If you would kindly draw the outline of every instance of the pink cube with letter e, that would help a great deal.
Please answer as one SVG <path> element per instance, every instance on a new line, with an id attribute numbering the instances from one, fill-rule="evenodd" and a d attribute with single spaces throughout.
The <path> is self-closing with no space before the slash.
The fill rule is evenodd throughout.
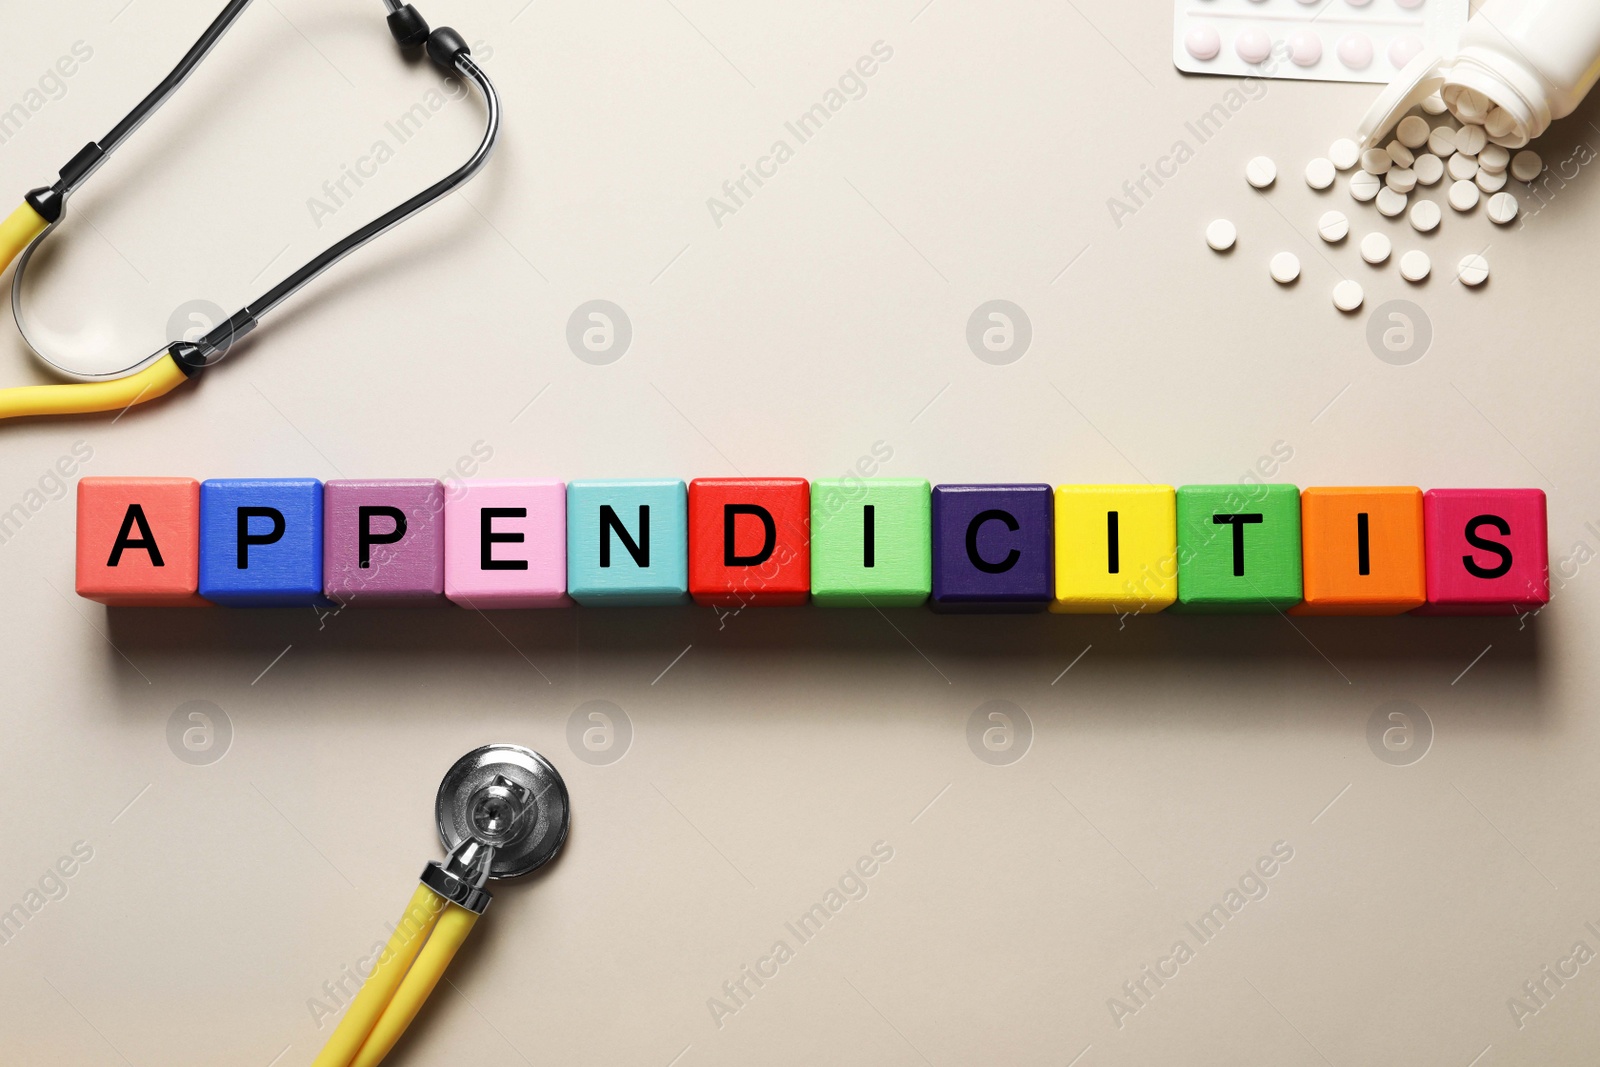
<path id="1" fill-rule="evenodd" d="M 1423 495 L 1427 603 L 1414 613 L 1430 615 L 1514 615 L 1539 608 L 1549 601 L 1546 496 L 1538 489 L 1432 489 Z"/>
<path id="2" fill-rule="evenodd" d="M 560 480 L 491 480 L 464 482 L 452 487 L 445 509 L 446 568 L 445 593 L 450 600 L 467 608 L 545 608 L 571 605 L 566 593 L 566 486 Z"/>

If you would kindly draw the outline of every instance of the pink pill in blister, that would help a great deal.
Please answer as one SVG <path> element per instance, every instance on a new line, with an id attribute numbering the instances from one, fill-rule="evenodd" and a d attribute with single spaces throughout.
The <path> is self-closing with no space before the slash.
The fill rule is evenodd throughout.
<path id="1" fill-rule="evenodd" d="M 1424 0 L 1396 0 L 1399 6 L 1406 9 L 1414 9 L 1422 6 Z"/>
<path id="2" fill-rule="evenodd" d="M 1372 0 L 1347 0 L 1348 4 L 1353 7 L 1366 7 Z"/>
<path id="3" fill-rule="evenodd" d="M 1372 40 L 1365 34 L 1357 32 L 1349 34 L 1340 40 L 1337 50 L 1340 61 L 1348 68 L 1355 70 L 1363 70 L 1371 65 L 1374 54 Z"/>
<path id="4" fill-rule="evenodd" d="M 1398 68 L 1402 68 L 1424 50 L 1424 42 L 1417 36 L 1413 34 L 1403 34 L 1394 38 L 1391 42 L 1388 49 L 1388 56 L 1391 63 Z"/>
<path id="5" fill-rule="evenodd" d="M 1220 35 L 1214 27 L 1202 25 L 1190 27 L 1185 35 L 1185 48 L 1192 57 L 1199 60 L 1211 60 L 1219 54 L 1221 47 Z"/>
<path id="6" fill-rule="evenodd" d="M 1235 43 L 1236 52 L 1240 59 L 1251 64 L 1258 64 L 1266 60 L 1271 54 L 1271 39 L 1264 31 L 1250 29 L 1240 33 Z"/>
<path id="7" fill-rule="evenodd" d="M 1301 67 L 1310 67 L 1319 62 L 1323 54 L 1323 46 L 1320 38 L 1315 32 L 1308 30 L 1298 30 L 1289 35 L 1286 42 L 1289 56 L 1293 63 Z"/>

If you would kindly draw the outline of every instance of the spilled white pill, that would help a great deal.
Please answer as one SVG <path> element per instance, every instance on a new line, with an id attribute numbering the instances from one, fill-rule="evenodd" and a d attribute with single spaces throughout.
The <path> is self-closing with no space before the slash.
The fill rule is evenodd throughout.
<path id="1" fill-rule="evenodd" d="M 1396 129 L 1396 136 L 1400 143 L 1411 149 L 1416 149 L 1426 144 L 1431 131 L 1427 121 L 1420 116 L 1412 115 L 1401 120 Z"/>
<path id="2" fill-rule="evenodd" d="M 1504 147 L 1497 144 L 1487 144 L 1478 154 L 1479 169 L 1494 172 L 1503 172 L 1507 167 L 1510 160 L 1510 152 Z"/>
<path id="3" fill-rule="evenodd" d="M 1343 213 L 1336 210 L 1330 210 L 1322 215 L 1318 222 L 1318 233 L 1324 241 L 1330 243 L 1336 243 L 1345 239 L 1349 231 L 1349 223 L 1347 218 Z"/>
<path id="4" fill-rule="evenodd" d="M 1519 202 L 1513 194 L 1506 192 L 1499 192 L 1490 197 L 1487 205 L 1486 212 L 1491 221 L 1498 225 L 1507 225 L 1516 218 L 1519 208 Z"/>
<path id="5" fill-rule="evenodd" d="M 1405 253 L 1400 259 L 1400 273 L 1405 280 L 1415 283 L 1425 280 L 1431 272 L 1431 259 L 1426 253 L 1420 250 L 1412 250 Z"/>
<path id="6" fill-rule="evenodd" d="M 1271 259 L 1269 266 L 1270 274 L 1275 281 L 1281 284 L 1290 284 L 1298 278 L 1300 273 L 1300 261 L 1293 253 L 1285 252 L 1280 252 Z"/>
<path id="7" fill-rule="evenodd" d="M 1408 168 L 1414 162 L 1415 156 L 1411 150 L 1397 139 L 1390 142 L 1385 148 L 1395 167 Z"/>
<path id="8" fill-rule="evenodd" d="M 1510 167 L 1511 174 L 1519 181 L 1530 182 L 1539 176 L 1544 168 L 1542 159 L 1537 152 L 1530 150 L 1524 150 L 1516 153 L 1511 162 Z"/>
<path id="9" fill-rule="evenodd" d="M 1413 228 L 1420 232 L 1430 232 L 1437 228 L 1442 218 L 1442 212 L 1438 204 L 1430 200 L 1419 200 L 1411 209 L 1408 217 Z"/>
<path id="10" fill-rule="evenodd" d="M 1370 202 L 1376 197 L 1383 186 L 1382 180 L 1377 176 L 1365 170 L 1361 170 L 1352 175 L 1349 180 L 1348 185 L 1351 196 L 1359 202 Z"/>
<path id="11" fill-rule="evenodd" d="M 1496 172 L 1480 169 L 1474 180 L 1475 184 L 1485 193 L 1492 193 L 1499 192 L 1506 184 L 1508 179 L 1507 174 L 1503 171 Z"/>
<path id="12" fill-rule="evenodd" d="M 1392 244 L 1388 236 L 1380 232 L 1373 232 L 1366 235 L 1362 240 L 1360 246 L 1360 252 L 1362 257 L 1367 263 L 1375 265 L 1382 264 L 1389 258 L 1392 248 Z"/>
<path id="13" fill-rule="evenodd" d="M 1483 126 L 1468 123 L 1456 132 L 1455 140 L 1457 151 L 1476 156 L 1488 143 L 1487 134 Z"/>
<path id="14" fill-rule="evenodd" d="M 1440 93 L 1436 91 L 1423 99 L 1421 106 L 1423 111 L 1431 115 L 1443 115 L 1448 111 L 1448 107 Z"/>
<path id="15" fill-rule="evenodd" d="M 1331 160 L 1319 157 L 1310 161 L 1307 165 L 1305 171 L 1305 180 L 1310 187 L 1317 190 L 1323 190 L 1329 188 L 1334 182 L 1336 175 L 1336 169 L 1334 164 Z"/>
<path id="16" fill-rule="evenodd" d="M 1235 225 L 1227 219 L 1216 219 L 1207 226 L 1205 233 L 1207 243 L 1212 249 L 1220 252 L 1231 249 L 1235 244 L 1237 237 L 1237 230 Z"/>
<path id="17" fill-rule="evenodd" d="M 1483 256 L 1475 254 L 1469 254 L 1462 259 L 1458 266 L 1458 279 L 1466 286 L 1475 287 L 1484 283 L 1489 278 L 1489 264 Z"/>
<path id="18" fill-rule="evenodd" d="M 1380 176 L 1388 171 L 1393 165 L 1393 159 L 1386 150 L 1379 148 L 1365 150 L 1361 155 L 1360 160 L 1363 169 L 1369 173 Z"/>
<path id="19" fill-rule="evenodd" d="M 1406 210 L 1408 202 L 1407 195 L 1388 188 L 1382 188 L 1376 196 L 1376 205 L 1379 212 L 1387 217 L 1395 217 L 1401 214 Z"/>
<path id="20" fill-rule="evenodd" d="M 1456 151 L 1455 131 L 1447 126 L 1438 126 L 1431 131 L 1427 144 L 1430 152 L 1442 158 L 1447 157 Z"/>
<path id="21" fill-rule="evenodd" d="M 1246 166 L 1246 178 L 1250 185 L 1258 189 L 1265 188 L 1273 184 L 1276 178 L 1277 171 L 1275 163 L 1271 158 L 1264 156 L 1258 156 L 1251 159 Z"/>
<path id="22" fill-rule="evenodd" d="M 1475 156 L 1458 151 L 1457 153 L 1451 156 L 1447 163 L 1447 169 L 1452 179 L 1459 181 L 1470 180 L 1476 176 L 1479 167 Z"/>
<path id="23" fill-rule="evenodd" d="M 1400 193 L 1409 193 L 1414 190 L 1418 180 L 1415 171 L 1409 168 L 1396 167 L 1391 169 L 1385 177 L 1385 183 L 1388 188 Z"/>
<path id="24" fill-rule="evenodd" d="M 1333 291 L 1332 297 L 1335 307 L 1342 311 L 1349 312 L 1358 309 L 1364 301 L 1364 292 L 1362 287 L 1358 282 L 1347 279 L 1336 284 Z"/>
<path id="25" fill-rule="evenodd" d="M 1335 141 L 1330 147 L 1328 156 L 1338 170 L 1343 171 L 1353 167 L 1360 161 L 1360 148 L 1352 139 L 1342 138 Z"/>
<path id="26" fill-rule="evenodd" d="M 1468 212 L 1475 208 L 1479 202 L 1481 194 L 1479 189 L 1471 180 L 1458 180 L 1452 184 L 1448 192 L 1448 200 L 1451 207 L 1458 212 Z"/>
<path id="27" fill-rule="evenodd" d="M 1439 157 L 1431 153 L 1424 153 L 1418 156 L 1412 168 L 1415 174 L 1418 183 L 1427 186 L 1435 185 L 1441 180 L 1445 172 L 1445 164 Z"/>

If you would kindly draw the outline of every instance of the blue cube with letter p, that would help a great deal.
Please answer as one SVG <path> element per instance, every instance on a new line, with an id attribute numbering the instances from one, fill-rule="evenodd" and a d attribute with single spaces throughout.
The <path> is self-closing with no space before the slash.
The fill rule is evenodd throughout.
<path id="1" fill-rule="evenodd" d="M 200 485 L 200 550 L 199 583 L 203 598 L 218 604 L 239 607 L 293 607 L 323 604 L 323 484 L 315 479 L 213 479 Z"/>

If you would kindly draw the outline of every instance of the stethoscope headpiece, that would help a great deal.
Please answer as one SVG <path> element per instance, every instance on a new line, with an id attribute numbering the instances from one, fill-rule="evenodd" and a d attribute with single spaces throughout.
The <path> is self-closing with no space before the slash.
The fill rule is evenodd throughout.
<path id="1" fill-rule="evenodd" d="M 450 855 L 444 864 L 429 863 L 421 880 L 447 899 L 480 914 L 491 899 L 486 886 L 487 880 L 524 876 L 552 861 L 566 840 L 570 823 L 569 796 L 563 780 L 553 765 L 539 753 L 515 744 L 490 744 L 471 751 L 453 764 L 442 780 L 436 799 L 436 815 L 441 841 Z"/>

